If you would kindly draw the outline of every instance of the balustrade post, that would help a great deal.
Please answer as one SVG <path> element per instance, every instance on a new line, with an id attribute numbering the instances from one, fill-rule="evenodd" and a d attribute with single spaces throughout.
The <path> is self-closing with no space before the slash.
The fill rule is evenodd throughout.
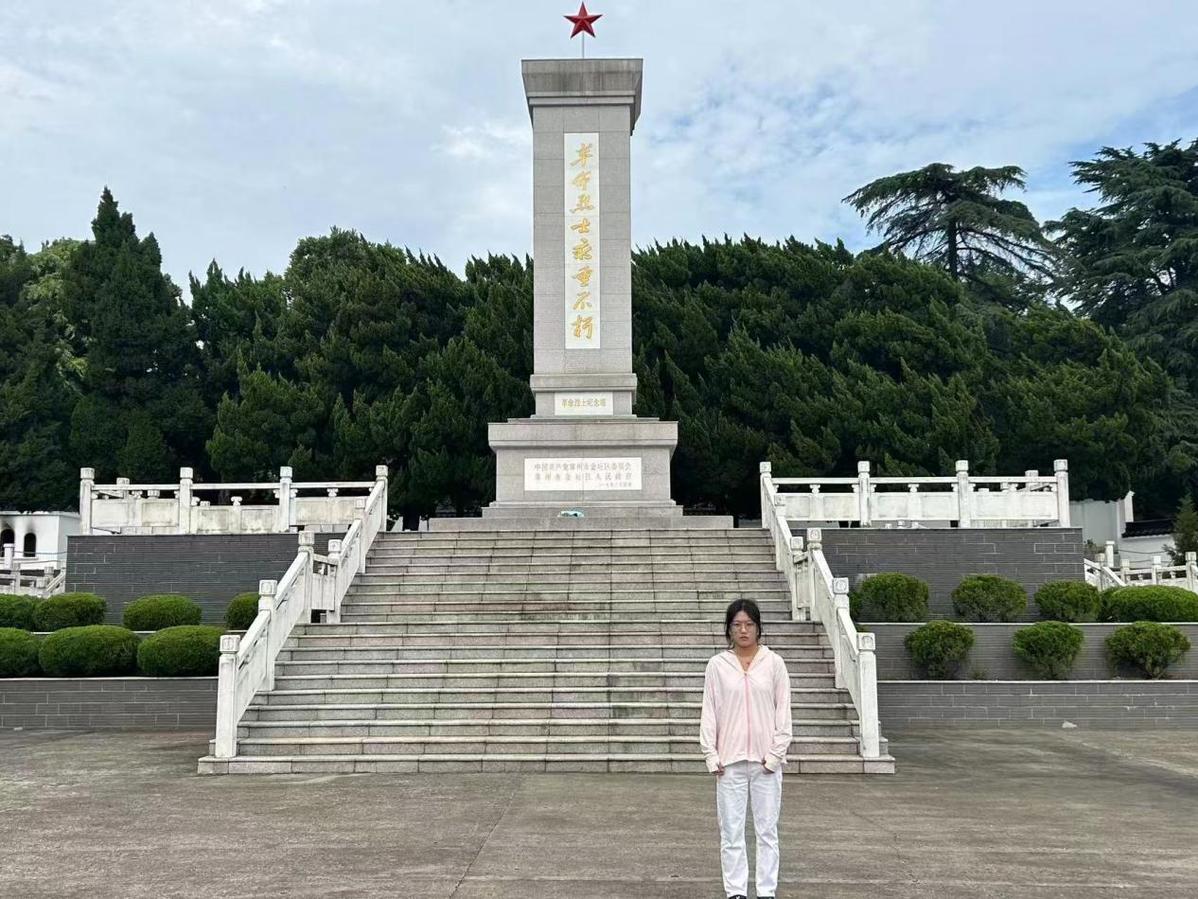
<path id="1" fill-rule="evenodd" d="M 808 528 L 806 534 L 807 558 L 806 572 L 807 584 L 807 595 L 811 604 L 813 614 L 816 601 L 816 580 L 820 577 L 816 560 L 816 555 L 822 552 L 822 530 L 818 528 Z"/>
<path id="2" fill-rule="evenodd" d="M 1130 564 L 1129 560 L 1125 558 L 1121 558 L 1120 563 L 1120 575 L 1124 585 L 1130 585 Z"/>
<path id="3" fill-rule="evenodd" d="M 220 654 L 218 669 L 217 716 L 215 736 L 215 757 L 225 759 L 236 757 L 237 748 L 237 656 L 240 645 L 240 635 L 226 634 L 220 637 Z"/>
<path id="4" fill-rule="evenodd" d="M 773 508 L 769 498 L 769 492 L 767 484 L 772 480 L 772 463 L 768 461 L 759 462 L 759 475 L 761 510 L 761 527 L 772 529 L 768 516 L 772 514 Z"/>
<path id="5" fill-rule="evenodd" d="M 355 516 L 360 522 L 355 564 L 357 573 L 364 574 L 366 570 L 366 547 L 365 543 L 366 531 L 366 498 L 358 498 L 354 500 Z"/>
<path id="6" fill-rule="evenodd" d="M 875 643 L 875 635 L 871 633 L 857 633 L 859 695 L 858 713 L 862 756 L 867 759 L 877 759 L 880 755 L 880 728 L 877 689 L 877 676 Z"/>
<path id="7" fill-rule="evenodd" d="M 849 662 L 844 653 L 844 642 L 847 637 L 842 631 L 840 611 L 843 609 L 847 615 L 849 611 L 848 584 L 847 578 L 833 578 L 833 606 L 832 623 L 828 628 L 830 640 L 834 647 L 834 684 L 839 689 L 843 689 L 845 685 L 844 668 Z"/>
<path id="8" fill-rule="evenodd" d="M 80 470 L 79 506 L 80 522 L 80 535 L 90 535 L 92 530 L 92 511 L 93 491 L 95 479 L 95 469 L 83 466 Z"/>
<path id="9" fill-rule="evenodd" d="M 331 581 L 330 593 L 324 605 L 325 609 L 324 622 L 329 623 L 340 623 L 340 608 L 339 595 L 340 589 L 343 542 L 339 539 L 334 539 L 329 541 L 327 553 L 330 561 Z"/>
<path id="10" fill-rule="evenodd" d="M 804 556 L 804 539 L 800 536 L 792 536 L 790 540 L 790 550 L 791 562 L 789 583 L 791 598 L 791 604 L 792 620 L 798 621 L 807 620 L 811 617 L 805 610 L 807 603 L 802 601 L 802 579 L 801 568 Z"/>
<path id="11" fill-rule="evenodd" d="M 958 524 L 960 528 L 972 528 L 972 489 L 969 476 L 969 460 L 957 460 L 955 466 L 957 483 L 958 513 Z"/>
<path id="12" fill-rule="evenodd" d="M 381 506 L 377 513 L 379 516 L 378 531 L 386 532 L 387 528 L 388 495 L 389 485 L 389 471 L 387 465 L 377 465 L 375 470 L 376 484 L 380 482 L 382 486 L 381 495 Z"/>
<path id="13" fill-rule="evenodd" d="M 1064 459 L 1054 460 L 1054 471 L 1056 479 L 1056 492 L 1058 512 L 1058 527 L 1070 527 L 1071 518 L 1070 507 L 1070 496 L 1068 470 L 1068 461 Z"/>
<path id="14" fill-rule="evenodd" d="M 180 480 L 176 500 L 176 534 L 188 534 L 193 533 L 192 522 L 192 499 L 194 479 L 194 470 L 189 467 L 181 467 L 179 473 Z"/>
<path id="15" fill-rule="evenodd" d="M 302 610 L 298 623 L 307 623 L 310 618 L 310 614 L 313 604 L 313 586 L 314 582 L 313 571 L 315 548 L 315 534 L 311 531 L 301 531 L 298 536 L 298 551 L 306 556 L 306 561 L 302 570 L 302 583 L 298 585 L 302 592 Z"/>
<path id="16" fill-rule="evenodd" d="M 278 515 L 276 523 L 276 532 L 285 533 L 290 530 L 293 520 L 292 486 L 293 468 L 289 466 L 281 466 L 279 476 Z"/>
<path id="17" fill-rule="evenodd" d="M 1184 557 L 1185 569 L 1185 579 L 1186 587 L 1192 592 L 1198 593 L 1198 552 L 1190 551 L 1185 553 Z"/>
<path id="18" fill-rule="evenodd" d="M 1104 563 L 1107 568 L 1113 569 L 1115 566 L 1115 542 L 1112 540 L 1106 540 L 1104 547 Z"/>
<path id="19" fill-rule="evenodd" d="M 130 479 L 126 477 L 117 477 L 115 481 L 123 510 L 122 524 L 117 533 L 137 533 L 137 530 L 128 531 L 129 528 L 137 528 L 140 524 L 140 517 L 136 514 L 137 508 L 137 499 L 129 489 Z"/>
<path id="20" fill-rule="evenodd" d="M 857 487 L 859 524 L 863 527 L 870 527 L 872 522 L 871 510 L 872 502 L 872 487 L 870 479 L 870 461 L 858 461 L 858 480 Z"/>
<path id="21" fill-rule="evenodd" d="M 274 654 L 273 641 L 275 608 L 278 582 L 274 580 L 259 580 L 259 596 L 258 611 L 259 615 L 265 612 L 268 616 L 265 626 L 265 631 L 262 637 L 265 652 L 259 651 L 262 658 L 260 663 L 263 668 L 263 681 L 262 690 L 269 691 L 274 689 L 274 666 L 272 662 Z"/>
<path id="22" fill-rule="evenodd" d="M 1160 583 L 1162 562 L 1162 557 L 1159 555 L 1153 555 L 1151 562 L 1151 583 L 1155 585 Z"/>

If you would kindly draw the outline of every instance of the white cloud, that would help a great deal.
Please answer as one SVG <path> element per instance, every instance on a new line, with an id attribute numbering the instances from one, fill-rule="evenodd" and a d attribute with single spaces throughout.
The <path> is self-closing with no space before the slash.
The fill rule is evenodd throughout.
<path id="1" fill-rule="evenodd" d="M 521 3 L 237 0 L 193 0 L 153 5 L 127 0 L 79 0 L 0 12 L 0 167 L 4 180 L 0 228 L 33 244 L 64 234 L 84 235 L 102 185 L 108 183 L 142 230 L 158 234 L 168 270 L 180 281 L 215 257 L 226 269 L 281 270 L 297 238 L 337 225 L 436 254 L 454 267 L 485 251 L 526 253 L 530 243 L 531 175 L 529 125 L 519 77 L 520 57 L 574 55 L 560 0 L 525 0 Z M 839 198 L 872 178 L 939 159 L 960 165 L 1018 163 L 1031 173 L 1029 205 L 1044 218 L 1085 199 L 1069 182 L 1067 163 L 1104 144 L 1192 137 L 1198 110 L 1198 9 L 1189 2 L 1008 2 L 998 6 L 941 2 L 823 4 L 776 0 L 748 3 L 610 0 L 587 54 L 645 57 L 644 110 L 634 138 L 634 238 L 638 243 L 725 233 L 862 242 L 860 222 Z"/>

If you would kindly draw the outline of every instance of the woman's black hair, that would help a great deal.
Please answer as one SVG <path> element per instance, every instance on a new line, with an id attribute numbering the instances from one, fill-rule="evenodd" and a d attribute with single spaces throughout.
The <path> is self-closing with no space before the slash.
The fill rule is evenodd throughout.
<path id="1" fill-rule="evenodd" d="M 754 601 L 742 598 L 733 601 L 727 608 L 725 618 L 725 636 L 730 645 L 732 641 L 731 631 L 733 619 L 739 612 L 744 611 L 756 625 L 758 642 L 763 634 L 760 610 Z"/>

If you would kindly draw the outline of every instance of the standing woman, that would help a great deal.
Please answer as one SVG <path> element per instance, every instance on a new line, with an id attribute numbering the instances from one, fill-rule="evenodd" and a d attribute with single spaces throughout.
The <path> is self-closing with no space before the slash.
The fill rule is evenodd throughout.
<path id="1" fill-rule="evenodd" d="M 751 801 L 756 839 L 756 882 L 758 899 L 772 899 L 776 891 L 779 863 L 777 823 L 781 805 L 782 771 L 792 738 L 791 690 L 789 674 L 782 658 L 761 643 L 762 631 L 760 611 L 753 601 L 739 598 L 727 606 L 724 632 L 730 648 L 711 657 L 706 667 L 699 742 L 709 771 L 717 777 L 717 810 L 721 841 L 721 861 L 725 894 L 732 899 L 747 899 L 748 867 L 745 840 L 746 805 Z"/>

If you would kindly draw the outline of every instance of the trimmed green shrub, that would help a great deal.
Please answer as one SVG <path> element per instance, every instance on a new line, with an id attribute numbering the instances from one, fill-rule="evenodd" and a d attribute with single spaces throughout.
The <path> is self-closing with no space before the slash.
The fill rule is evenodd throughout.
<path id="1" fill-rule="evenodd" d="M 186 596 L 173 594 L 143 596 L 126 605 L 123 614 L 124 627 L 137 631 L 155 631 L 166 628 L 185 625 L 199 625 L 202 613 L 198 603 Z"/>
<path id="2" fill-rule="evenodd" d="M 34 631 L 55 631 L 66 628 L 73 628 L 103 623 L 107 607 L 106 602 L 97 595 L 89 593 L 65 593 L 42 600 L 35 604 L 33 615 Z"/>
<path id="3" fill-rule="evenodd" d="M 1155 622 L 1141 621 L 1117 629 L 1107 638 L 1106 643 L 1109 658 L 1114 665 L 1134 667 L 1145 673 L 1149 678 L 1160 678 L 1164 676 L 1168 667 L 1182 657 L 1192 647 L 1189 639 L 1176 627 Z"/>
<path id="4" fill-rule="evenodd" d="M 116 676 L 134 673 L 138 639 L 133 632 L 123 627 L 104 625 L 61 628 L 42 640 L 39 653 L 39 662 L 44 672 L 51 676 L 74 677 Z"/>
<path id="5" fill-rule="evenodd" d="M 258 592 L 247 592 L 235 596 L 226 610 L 225 619 L 226 625 L 229 630 L 242 631 L 248 629 L 257 615 L 259 596 Z"/>
<path id="6" fill-rule="evenodd" d="M 0 630 L 0 677 L 23 677 L 35 675 L 40 671 L 38 660 L 39 641 L 27 630 L 3 626 Z"/>
<path id="7" fill-rule="evenodd" d="M 930 679 L 946 679 L 954 676 L 967 656 L 974 643 L 974 633 L 968 626 L 949 621 L 937 620 L 928 623 L 910 632 L 905 639 L 905 645 L 917 667 Z"/>
<path id="8" fill-rule="evenodd" d="M 1084 640 L 1083 632 L 1079 629 L 1061 621 L 1043 621 L 1018 630 L 1013 637 L 1013 649 L 1016 655 L 1030 666 L 1038 676 L 1048 679 L 1063 679 L 1068 675 L 1082 647 Z"/>
<path id="9" fill-rule="evenodd" d="M 1104 591 L 1101 620 L 1115 622 L 1161 621 L 1190 622 L 1198 621 L 1198 595 L 1180 587 L 1157 585 L 1119 587 Z"/>
<path id="10" fill-rule="evenodd" d="M 1069 622 L 1080 622 L 1095 621 L 1101 609 L 1101 595 L 1096 587 L 1083 581 L 1054 581 L 1043 585 L 1036 592 L 1034 597 L 1042 618 L 1050 621 Z"/>
<path id="11" fill-rule="evenodd" d="M 870 577 L 862 582 L 850 596 L 850 610 L 854 620 L 877 622 L 918 622 L 928 620 L 929 587 L 923 580 L 901 573 L 883 573 Z"/>
<path id="12" fill-rule="evenodd" d="M 33 612 L 36 602 L 32 597 L 19 595 L 5 594 L 0 594 L 0 628 L 14 628 L 22 630 L 33 630 Z"/>
<path id="13" fill-rule="evenodd" d="M 176 626 L 163 629 L 145 638 L 140 644 L 137 651 L 138 668 L 147 676 L 163 677 L 209 676 L 217 674 L 220 652 L 219 644 L 223 631 L 220 627 L 202 626 Z"/>
<path id="14" fill-rule="evenodd" d="M 994 575 L 971 575 L 962 580 L 952 593 L 953 606 L 958 615 L 967 620 L 985 622 L 1008 622 L 1017 619 L 1026 609 L 1028 600 L 1025 589 L 1017 582 Z"/>

